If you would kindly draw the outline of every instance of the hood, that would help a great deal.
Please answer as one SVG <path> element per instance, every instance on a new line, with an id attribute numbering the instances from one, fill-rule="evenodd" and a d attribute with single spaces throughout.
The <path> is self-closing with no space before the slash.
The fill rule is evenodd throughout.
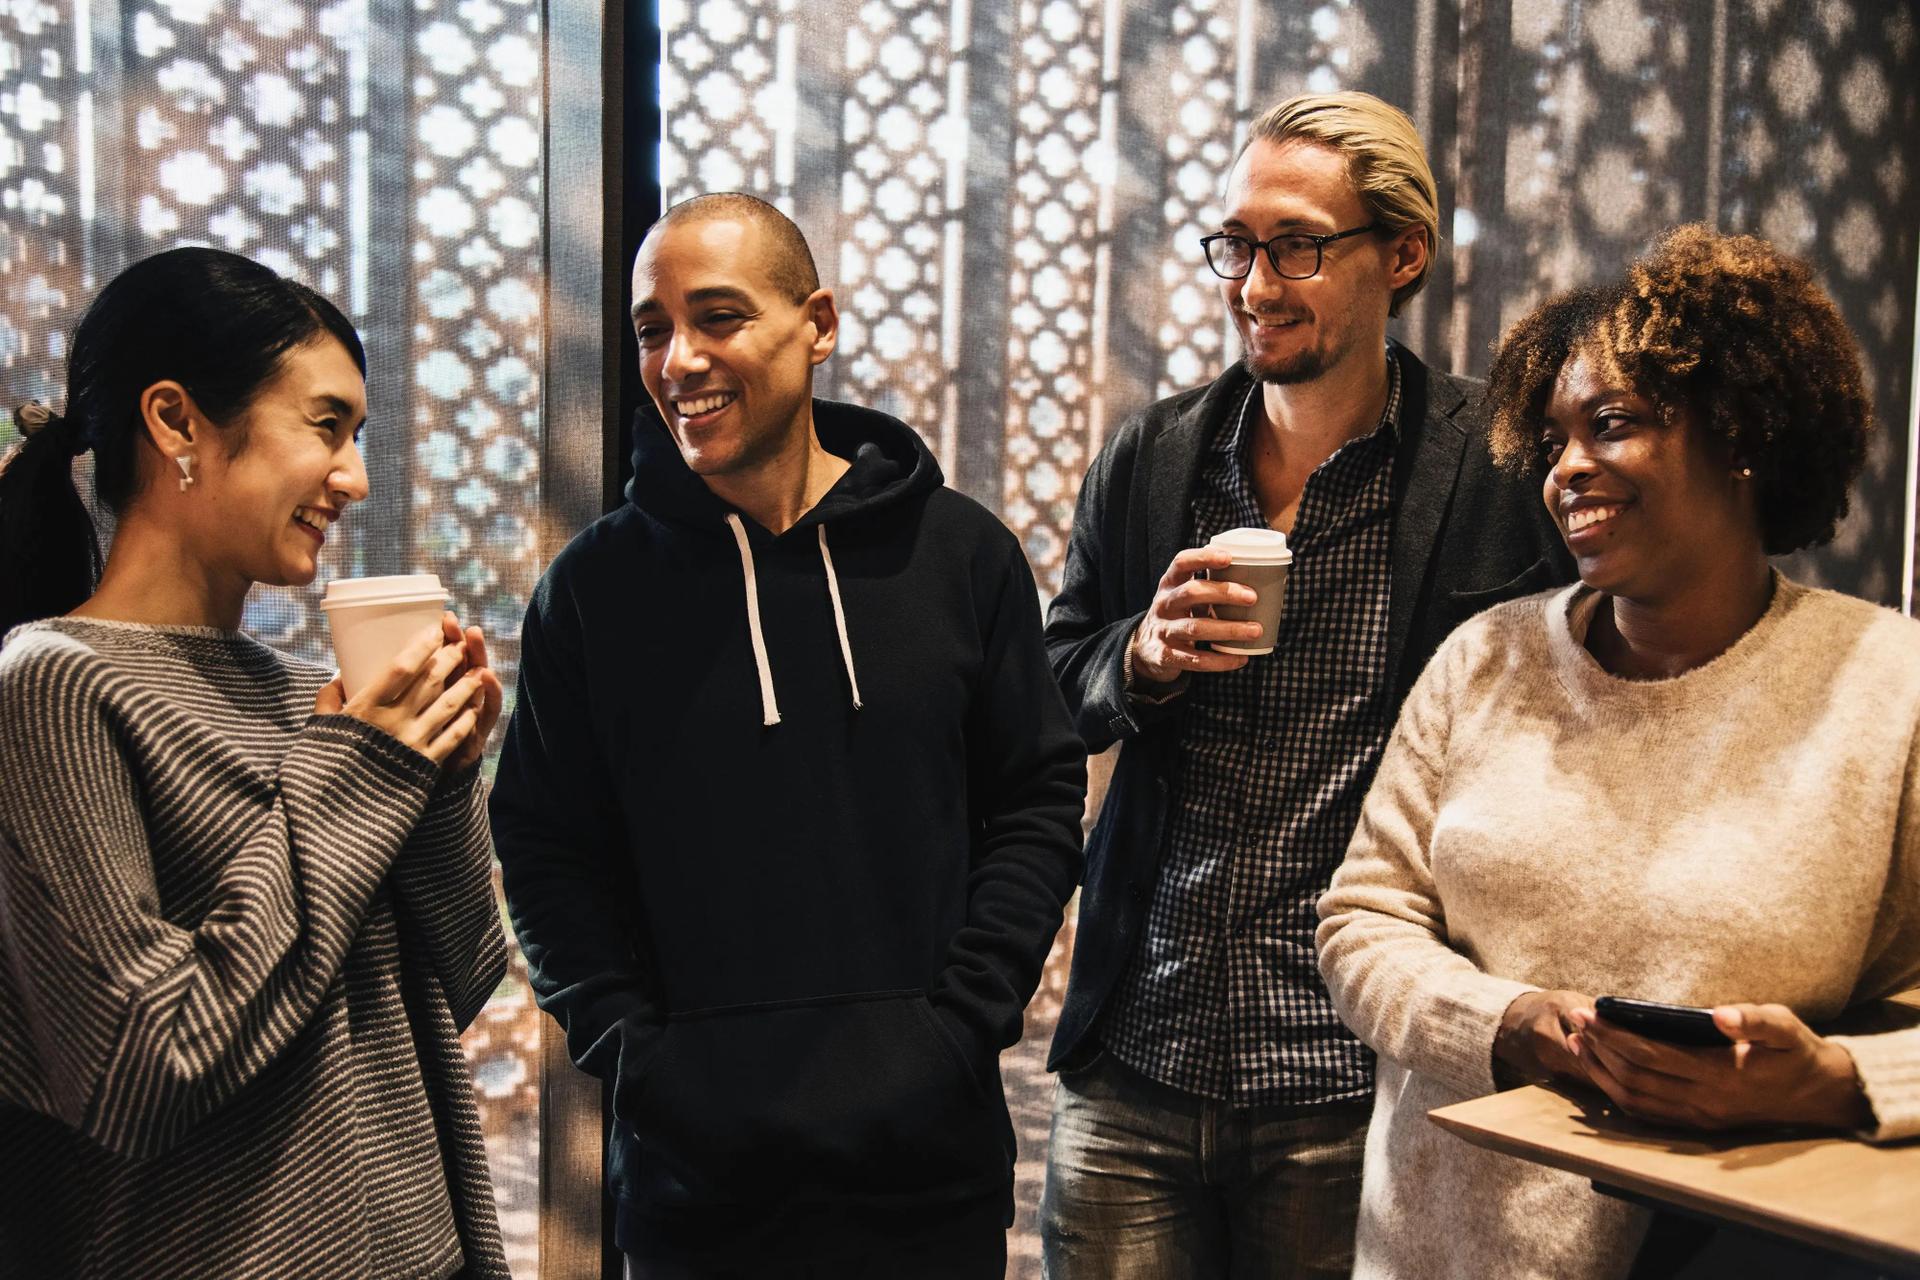
<path id="1" fill-rule="evenodd" d="M 849 470 L 786 535 L 876 512 L 939 488 L 945 481 L 938 463 L 919 435 L 900 420 L 875 410 L 816 398 L 812 403 L 815 430 L 825 450 L 849 461 Z M 725 537 L 728 517 L 735 510 L 718 497 L 688 468 L 656 407 L 648 400 L 636 413 L 633 426 L 633 475 L 624 492 L 629 503 L 657 519 L 690 526 Z"/>
<path id="2" fill-rule="evenodd" d="M 892 416 L 856 406 L 816 399 L 812 403 L 815 430 L 825 450 L 850 461 L 849 469 L 819 502 L 778 539 L 809 536 L 815 540 L 853 709 L 862 709 L 854 651 L 828 539 L 828 524 L 837 527 L 930 493 L 944 483 L 938 463 L 917 434 Z M 687 466 L 656 407 L 649 402 L 635 415 L 633 473 L 625 492 L 629 503 L 647 515 L 695 532 L 734 539 L 741 567 L 745 616 L 761 695 L 763 726 L 770 728 L 782 722 L 761 617 L 757 564 L 752 539 L 741 514 L 714 494 Z"/>

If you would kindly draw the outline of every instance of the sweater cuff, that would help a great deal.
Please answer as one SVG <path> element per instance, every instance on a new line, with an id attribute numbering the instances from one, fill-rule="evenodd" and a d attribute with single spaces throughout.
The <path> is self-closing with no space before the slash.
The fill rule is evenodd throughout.
<path id="1" fill-rule="evenodd" d="M 1498 1091 L 1502 1084 L 1495 1079 L 1493 1049 L 1503 1015 L 1516 997 L 1542 989 L 1532 985 L 1484 974 L 1473 974 L 1469 980 L 1459 981 L 1437 999 L 1421 1030 L 1427 1042 L 1416 1069 L 1430 1073 L 1464 1097 L 1481 1097 Z"/>
<path id="2" fill-rule="evenodd" d="M 309 720 L 305 731 L 316 741 L 343 744 L 356 749 L 362 757 L 373 762 L 391 778 L 410 788 L 418 788 L 424 796 L 430 792 L 440 769 L 432 760 L 381 729 L 346 714 L 314 715 Z"/>
<path id="3" fill-rule="evenodd" d="M 439 770 L 430 794 L 430 806 L 457 801 L 461 802 L 454 807 L 463 807 L 473 789 L 483 779 L 480 763 L 476 762 L 464 768 L 450 771 L 443 768 Z"/>
<path id="4" fill-rule="evenodd" d="M 1861 1036 L 1834 1035 L 1826 1038 L 1846 1050 L 1853 1059 L 1858 1080 L 1874 1115 L 1874 1126 L 1859 1135 L 1870 1141 L 1883 1142 L 1920 1136 L 1920 1029 Z"/>

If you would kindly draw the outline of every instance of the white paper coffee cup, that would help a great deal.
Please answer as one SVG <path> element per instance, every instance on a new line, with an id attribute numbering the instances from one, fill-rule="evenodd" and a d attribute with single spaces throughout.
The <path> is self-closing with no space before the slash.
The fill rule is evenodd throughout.
<path id="1" fill-rule="evenodd" d="M 1209 541 L 1208 548 L 1230 552 L 1234 560 L 1229 568 L 1209 570 L 1211 580 L 1232 581 L 1253 589 L 1259 599 L 1251 606 L 1213 605 L 1213 616 L 1222 620 L 1260 622 L 1262 630 L 1258 638 L 1248 642 L 1210 642 L 1213 651 L 1246 656 L 1262 656 L 1272 652 L 1283 612 L 1286 583 L 1293 557 L 1283 532 L 1262 528 L 1237 528 L 1214 535 Z"/>
<path id="2" fill-rule="evenodd" d="M 326 614 L 346 696 L 350 698 L 366 685 L 380 678 L 397 653 L 429 627 L 438 626 L 448 598 L 436 574 L 420 574 L 335 580 L 329 583 L 320 607 Z"/>

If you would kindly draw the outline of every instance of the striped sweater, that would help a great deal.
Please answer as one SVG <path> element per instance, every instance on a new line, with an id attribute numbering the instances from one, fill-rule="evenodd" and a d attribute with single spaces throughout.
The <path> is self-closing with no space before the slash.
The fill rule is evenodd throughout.
<path id="1" fill-rule="evenodd" d="M 503 1277 L 507 1275 L 471 1083 L 457 1038 L 504 973 L 505 948 L 490 885 L 483 788 L 476 770 L 440 783 L 432 762 L 360 720 L 311 713 L 328 671 L 281 656 L 238 632 L 67 619 L 17 628 L 0 651 L 0 1275 L 96 1277 Z"/>

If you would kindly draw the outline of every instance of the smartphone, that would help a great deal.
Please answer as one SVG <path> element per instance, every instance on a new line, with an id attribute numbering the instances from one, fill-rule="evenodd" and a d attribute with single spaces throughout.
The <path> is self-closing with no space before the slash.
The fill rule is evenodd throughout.
<path id="1" fill-rule="evenodd" d="M 1714 1024 L 1710 1008 L 1675 1005 L 1604 995 L 1595 1001 L 1595 1010 L 1600 1017 L 1621 1028 L 1650 1039 L 1672 1044 L 1702 1047 L 1726 1046 L 1732 1043 Z"/>

